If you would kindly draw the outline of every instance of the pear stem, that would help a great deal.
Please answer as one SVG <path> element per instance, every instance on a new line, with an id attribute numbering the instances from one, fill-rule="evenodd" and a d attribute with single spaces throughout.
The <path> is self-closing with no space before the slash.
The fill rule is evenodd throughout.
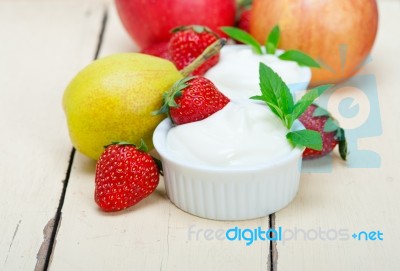
<path id="1" fill-rule="evenodd" d="M 200 55 L 192 62 L 187 66 L 181 70 L 180 71 L 181 74 L 185 77 L 189 76 L 195 69 L 202 65 L 202 64 L 213 56 L 217 54 L 220 50 L 226 43 L 226 39 L 221 38 L 216 41 L 206 48 L 201 55 Z"/>

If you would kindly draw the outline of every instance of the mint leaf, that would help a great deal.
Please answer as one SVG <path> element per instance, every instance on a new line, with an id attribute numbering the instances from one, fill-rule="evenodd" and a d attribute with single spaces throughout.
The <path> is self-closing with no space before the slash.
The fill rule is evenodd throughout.
<path id="1" fill-rule="evenodd" d="M 272 43 L 266 43 L 265 47 L 267 54 L 275 54 L 276 48 Z"/>
<path id="2" fill-rule="evenodd" d="M 282 110 L 276 104 L 269 102 L 267 102 L 265 96 L 253 96 L 249 98 L 251 99 L 258 100 L 265 102 L 273 113 L 280 119 L 283 120 L 285 119 L 285 116 Z M 285 124 L 284 120 L 283 123 Z"/>
<path id="3" fill-rule="evenodd" d="M 251 99 L 264 101 L 274 114 L 279 117 L 286 128 L 290 129 L 293 123 L 308 107 L 312 102 L 332 85 L 326 85 L 317 87 L 311 90 L 307 93 L 294 105 L 293 97 L 289 89 L 277 73 L 263 63 L 259 63 L 259 77 L 260 81 L 261 95 L 251 97 Z M 294 146 L 298 145 L 317 150 L 322 150 L 323 147 L 321 134 L 319 132 L 311 130 L 302 130 L 298 131 L 292 131 L 287 133 L 286 137 Z"/>
<path id="4" fill-rule="evenodd" d="M 287 127 L 289 129 L 291 125 L 290 121 L 290 117 L 292 113 L 294 106 L 294 102 L 293 97 L 289 89 L 277 73 L 263 63 L 259 63 L 259 73 L 260 85 L 262 96 L 254 96 L 250 98 L 263 101 L 268 105 L 272 112 L 280 118 L 286 128 Z"/>
<path id="5" fill-rule="evenodd" d="M 348 153 L 347 146 L 347 142 L 345 138 L 345 133 L 343 129 L 341 128 L 340 127 L 337 133 L 338 134 L 340 135 L 336 137 L 339 142 L 338 144 L 339 146 L 339 153 L 342 159 L 346 161 Z"/>
<path id="6" fill-rule="evenodd" d="M 144 140 L 141 138 L 141 141 L 139 147 L 137 147 L 137 149 L 143 152 L 148 152 L 148 148 Z"/>
<path id="7" fill-rule="evenodd" d="M 280 30 L 278 25 L 276 25 L 271 31 L 265 43 L 265 46 L 267 54 L 275 54 L 276 49 L 277 49 L 280 37 Z"/>
<path id="8" fill-rule="evenodd" d="M 330 118 L 328 118 L 325 123 L 323 132 L 331 132 L 336 131 L 340 128 L 338 124 L 334 119 Z"/>
<path id="9" fill-rule="evenodd" d="M 314 101 L 317 98 L 324 92 L 332 86 L 331 84 L 329 85 L 322 85 L 317 87 L 310 90 L 295 104 L 289 121 L 290 127 L 297 118 L 301 116 L 301 115 Z"/>
<path id="10" fill-rule="evenodd" d="M 298 65 L 302 66 L 306 66 L 311 67 L 320 68 L 320 66 L 313 58 L 306 54 L 300 51 L 296 50 L 288 50 L 279 56 L 279 59 L 284 60 L 294 61 L 298 63 Z"/>
<path id="11" fill-rule="evenodd" d="M 341 141 L 346 140 L 345 136 L 345 132 L 343 128 L 339 128 L 336 133 L 336 140 Z"/>
<path id="12" fill-rule="evenodd" d="M 313 116 L 315 117 L 330 116 L 329 112 L 325 109 L 321 107 L 317 106 L 315 110 L 314 111 Z"/>
<path id="13" fill-rule="evenodd" d="M 321 151 L 323 146 L 321 134 L 319 132 L 311 130 L 297 130 L 299 131 L 294 131 L 290 132 L 286 135 L 287 139 L 295 146 L 298 145 L 302 146 L 319 151 Z"/>
<path id="14" fill-rule="evenodd" d="M 260 55 L 262 54 L 262 50 L 260 45 L 256 39 L 246 32 L 238 28 L 232 27 L 221 27 L 221 30 L 231 38 L 241 42 L 248 45 L 252 47 L 255 53 Z"/>

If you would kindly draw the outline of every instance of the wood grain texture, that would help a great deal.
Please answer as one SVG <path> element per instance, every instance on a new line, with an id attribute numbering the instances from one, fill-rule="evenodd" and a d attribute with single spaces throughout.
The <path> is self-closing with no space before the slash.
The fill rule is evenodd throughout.
<path id="1" fill-rule="evenodd" d="M 226 230 L 234 226 L 255 228 L 259 226 L 266 230 L 268 226 L 268 218 L 242 222 L 219 222 L 198 218 L 183 212 L 170 203 L 166 196 L 165 190 L 162 181 L 154 194 L 128 210 L 116 213 L 105 213 L 100 211 L 93 200 L 95 163 L 78 153 L 76 157 L 63 210 L 63 216 L 51 265 L 51 270 L 245 270 L 248 266 L 252 270 L 266 270 L 269 242 L 258 242 L 248 247 L 242 242 L 236 242 L 224 240 L 216 240 L 215 231 L 220 230 Z M 206 230 L 215 232 L 207 238 L 204 234 Z"/>
<path id="2" fill-rule="evenodd" d="M 226 230 L 236 226 L 253 229 L 259 227 L 268 230 L 268 217 L 244 222 L 221 222 L 203 219 L 188 214 L 177 208 L 168 200 L 162 179 L 156 192 L 135 206 L 125 211 L 114 213 L 105 213 L 100 211 L 93 200 L 95 163 L 77 152 L 75 157 L 63 210 L 62 219 L 59 231 L 51 265 L 51 270 L 234 270 L 267 270 L 269 247 L 269 241 L 259 242 L 247 247 L 244 242 L 237 242 L 225 240 L 217 240 L 216 230 Z M 124 31 L 114 8 L 110 6 L 105 33 L 100 55 L 104 56 L 113 53 L 137 50 L 134 44 Z"/>
<path id="3" fill-rule="evenodd" d="M 112 53 L 134 51 L 138 49 L 125 32 L 117 16 L 112 0 L 98 1 L 0 0 L 0 185 L 0 270 L 42 270 L 47 256 L 50 235 L 53 231 L 55 214 L 59 203 L 71 151 L 65 119 L 61 106 L 61 98 L 65 87 L 75 74 L 90 62 L 98 49 L 101 57 Z M 400 235 L 398 231 L 400 224 L 398 213 L 400 185 L 400 160 L 398 136 L 400 132 L 399 88 L 398 53 L 400 46 L 399 18 L 400 0 L 380 0 L 380 22 L 378 36 L 372 54 L 372 60 L 359 75 L 371 75 L 376 80 L 382 133 L 360 138 L 356 142 L 358 148 L 377 152 L 381 162 L 379 168 L 348 168 L 334 155 L 332 171 L 327 173 L 303 173 L 299 193 L 291 204 L 276 214 L 275 227 L 299 232 L 297 240 L 277 241 L 275 250 L 276 264 L 272 270 L 397 270 L 400 262 L 398 258 Z M 107 214 L 99 211 L 93 200 L 95 163 L 76 152 L 49 270 L 270 270 L 268 265 L 270 244 L 264 241 L 247 246 L 242 242 L 215 239 L 216 230 L 225 231 L 232 227 L 269 229 L 269 218 L 238 222 L 220 222 L 198 218 L 183 212 L 168 201 L 162 181 L 154 194 L 131 209 L 119 213 Z M 304 240 L 301 230 L 309 232 L 344 230 L 347 235 L 363 230 L 383 232 L 384 241 L 356 241 L 350 237 L 345 240 Z M 105 9 L 109 9 L 104 39 L 99 49 L 97 46 Z M 330 99 L 337 105 L 344 97 L 344 92 Z M 351 87 L 347 92 L 356 95 L 357 90 Z M 342 122 L 347 120 L 339 115 L 335 115 Z"/>
<path id="4" fill-rule="evenodd" d="M 37 255 L 44 239 L 43 231 L 45 227 L 54 217 L 59 201 L 71 150 L 64 116 L 61 106 L 62 93 L 73 73 L 93 57 L 93 47 L 97 39 L 101 7 L 79 3 L 42 1 L 26 2 L 0 1 L 0 130 L 0 182 L 2 188 L 0 192 L 1 201 L 0 210 L 0 270 L 34 270 L 38 256 L 42 262 L 46 250 Z M 47 230 L 46 235 L 52 232 Z"/>
<path id="5" fill-rule="evenodd" d="M 400 173 L 399 168 L 400 160 L 399 125 L 395 124 L 400 120 L 400 110 L 398 106 L 400 102 L 399 86 L 398 51 L 400 47 L 400 32 L 398 26 L 400 22 L 400 1 L 395 1 L 379 1 L 380 21 L 377 39 L 371 55 L 371 60 L 357 76 L 368 76 L 376 79 L 382 133 L 369 137 L 360 137 L 354 144 L 358 144 L 359 149 L 374 151 L 380 156 L 381 163 L 378 168 L 347 168 L 335 155 L 332 171 L 328 173 L 310 173 L 302 175 L 300 190 L 294 201 L 285 209 L 276 214 L 276 227 L 280 226 L 288 231 L 288 236 L 297 229 L 297 240 L 277 242 L 277 270 L 397 270 L 400 262 L 398 255 L 400 248 L 399 242 L 400 238 L 399 228 L 400 224 L 399 211 Z M 351 234 L 363 231 L 378 231 L 383 232 L 383 241 L 365 241 L 352 239 Z M 332 97 L 334 105 L 349 94 L 356 98 L 357 89 L 348 87 L 347 91 Z M 330 240 L 313 239 L 315 235 L 312 231 L 325 231 L 325 239 L 327 239 L 326 232 L 330 229 Z M 368 106 L 363 100 L 357 100 L 360 109 Z M 368 128 L 379 130 L 379 123 L 374 124 Z M 305 239 L 301 230 L 308 232 L 310 238 Z M 368 156 L 361 156 L 361 160 L 366 164 Z M 342 116 L 337 116 L 343 123 L 347 120 Z M 361 77 L 360 84 L 368 80 Z M 349 235 L 339 235 L 339 230 Z M 369 99 L 369 106 L 374 102 Z M 349 121 L 349 125 L 356 124 Z M 334 231 L 338 234 L 336 239 Z M 370 99 L 375 99 L 372 95 Z M 338 240 L 341 236 L 343 240 Z"/>

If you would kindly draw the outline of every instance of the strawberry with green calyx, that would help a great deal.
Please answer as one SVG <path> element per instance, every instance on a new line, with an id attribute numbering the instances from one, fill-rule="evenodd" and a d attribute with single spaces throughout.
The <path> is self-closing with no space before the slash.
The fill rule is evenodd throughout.
<path id="1" fill-rule="evenodd" d="M 215 85 L 209 80 L 204 77 L 194 77 L 184 78 L 175 83 L 171 89 L 163 95 L 164 104 L 160 109 L 152 114 L 167 114 L 175 124 L 180 124 L 197 121 L 205 118 L 224 107 L 229 101 L 229 99 L 216 89 Z M 205 62 L 215 56 L 226 43 L 226 39 L 218 39 L 204 50 L 194 61 L 180 71 L 181 74 L 186 77 Z"/>
<path id="2" fill-rule="evenodd" d="M 238 8 L 239 16 L 237 22 L 237 24 L 236 24 L 239 29 L 241 29 L 246 32 L 249 32 L 250 18 L 251 14 L 252 0 L 245 0 L 240 2 L 239 3 L 239 10 Z"/>
<path id="3" fill-rule="evenodd" d="M 300 116 L 299 120 L 305 127 L 305 128 L 319 132 L 322 136 L 323 146 L 322 150 L 318 151 L 307 148 L 305 150 L 303 153 L 303 158 L 308 159 L 318 158 L 326 155 L 330 153 L 335 147 L 337 144 L 339 147 L 339 151 L 340 157 L 345 161 L 347 157 L 347 144 L 344 129 L 340 127 L 336 120 L 330 115 L 328 111 L 322 108 L 315 104 L 311 104 L 304 113 Z"/>
<path id="4" fill-rule="evenodd" d="M 201 54 L 194 59 L 191 63 L 180 70 L 180 73 L 185 77 L 189 76 L 189 75 L 193 74 L 194 71 L 200 67 L 205 63 L 211 59 L 220 52 L 221 48 L 227 43 L 227 40 L 223 38 L 217 40 L 206 48 Z"/>
<path id="5" fill-rule="evenodd" d="M 250 31 L 249 30 L 250 18 L 251 14 L 251 10 L 252 9 L 248 8 L 242 11 L 238 20 L 237 27 L 242 30 L 246 32 Z"/>
<path id="6" fill-rule="evenodd" d="M 95 187 L 94 199 L 97 204 L 102 210 L 107 212 L 123 210 L 134 205 L 152 193 L 156 188 L 159 182 L 159 169 L 155 161 L 147 152 L 147 148 L 142 139 L 141 144 L 138 148 L 132 144 L 124 142 L 114 143 L 105 147 L 105 150 L 96 164 Z"/>
<path id="7" fill-rule="evenodd" d="M 172 30 L 172 35 L 169 41 L 169 46 L 168 48 L 171 59 L 178 69 L 183 69 L 196 59 L 205 49 L 219 39 L 219 36 L 207 27 L 195 25 L 189 26 L 182 26 Z M 194 70 L 190 75 L 204 75 L 206 71 L 219 62 L 219 54 L 216 54 L 205 62 L 199 67 Z"/>
<path id="8" fill-rule="evenodd" d="M 275 54 L 278 47 L 279 42 L 280 38 L 280 30 L 278 25 L 272 29 L 265 42 L 264 49 L 255 38 L 245 31 L 241 29 L 233 27 L 222 27 L 221 30 L 225 33 L 231 38 L 240 42 L 248 45 L 252 47 L 255 54 L 261 55 L 264 54 Z M 313 58 L 306 54 L 298 50 L 288 50 L 277 56 L 280 60 L 292 61 L 296 62 L 299 66 L 306 66 L 316 68 L 320 68 L 320 66 Z"/>
<path id="9" fill-rule="evenodd" d="M 259 71 L 261 94 L 260 96 L 253 96 L 251 99 L 259 100 L 265 102 L 274 114 L 281 120 L 283 124 L 289 131 L 286 136 L 289 141 L 294 146 L 298 145 L 315 150 L 322 150 L 323 146 L 321 135 L 319 132 L 307 129 L 304 130 L 290 131 L 295 120 L 299 118 L 303 113 L 313 102 L 317 98 L 333 85 L 325 85 L 314 88 L 308 91 L 300 100 L 295 103 L 292 95 L 289 89 L 277 73 L 276 73 L 269 67 L 260 62 Z"/>
<path id="10" fill-rule="evenodd" d="M 170 90 L 164 94 L 164 101 L 163 105 L 157 114 L 166 114 L 169 116 L 173 123 L 178 125 L 198 121 L 204 119 L 222 109 L 230 100 L 216 88 L 214 84 L 209 79 L 202 77 L 197 76 L 193 77 L 188 77 L 176 82 Z"/>

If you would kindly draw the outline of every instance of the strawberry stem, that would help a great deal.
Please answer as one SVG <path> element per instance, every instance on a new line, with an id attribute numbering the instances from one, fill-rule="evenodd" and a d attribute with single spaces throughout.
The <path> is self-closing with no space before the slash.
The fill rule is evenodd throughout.
<path id="1" fill-rule="evenodd" d="M 133 146 L 137 148 L 138 150 L 146 153 L 148 152 L 148 148 L 144 140 L 142 139 L 141 139 L 139 147 L 137 145 L 127 141 L 114 141 L 109 144 L 104 146 L 104 148 L 106 148 L 113 145 L 128 146 Z"/>
<path id="2" fill-rule="evenodd" d="M 181 31 L 188 30 L 192 30 L 197 33 L 201 33 L 206 32 L 213 34 L 216 38 L 218 38 L 220 37 L 216 34 L 209 28 L 205 26 L 201 25 L 185 25 L 183 26 L 179 26 L 171 30 L 171 33 L 175 33 Z"/>
<path id="3" fill-rule="evenodd" d="M 218 53 L 222 47 L 226 44 L 226 39 L 219 39 L 205 49 L 202 54 L 197 57 L 194 61 L 180 71 L 181 74 L 185 77 L 186 77 L 191 74 L 194 70 L 200 66 L 206 61 Z"/>

